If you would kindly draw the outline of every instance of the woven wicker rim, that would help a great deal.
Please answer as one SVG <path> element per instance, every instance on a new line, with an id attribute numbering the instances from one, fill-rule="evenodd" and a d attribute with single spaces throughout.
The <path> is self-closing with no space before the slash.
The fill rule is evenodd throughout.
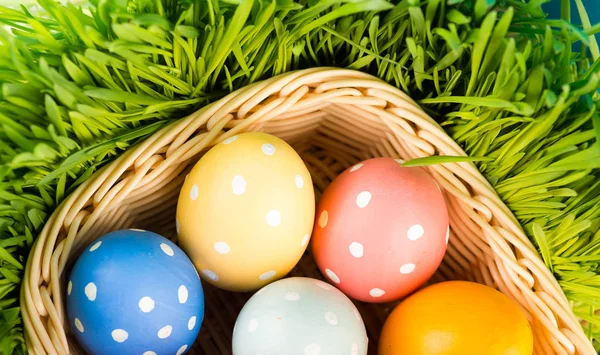
<path id="1" fill-rule="evenodd" d="M 27 264 L 20 300 L 29 352 L 37 354 L 64 354 L 81 352 L 71 335 L 64 308 L 65 280 L 70 264 L 83 248 L 98 237 L 112 230 L 131 227 L 145 228 L 175 239 L 174 214 L 178 194 L 186 173 L 208 148 L 240 132 L 263 131 L 284 138 L 299 152 L 310 170 L 318 197 L 330 181 L 346 168 L 364 159 L 381 156 L 409 159 L 434 155 L 465 155 L 464 151 L 406 94 L 376 78 L 356 71 L 327 68 L 315 68 L 285 74 L 243 88 L 156 133 L 95 174 L 71 194 L 54 212 L 34 244 Z M 534 332 L 535 354 L 595 354 L 557 281 L 546 267 L 514 216 L 472 163 L 447 163 L 426 168 L 444 191 L 449 206 L 451 230 L 449 247 L 443 263 L 432 281 L 459 279 L 474 281 L 495 287 L 518 303 L 525 312 Z M 208 354 L 229 354 L 233 321 L 248 295 L 226 293 L 205 285 L 208 310 L 203 328 L 192 352 Z M 392 305 L 361 305 L 360 308 L 373 344 Z M 321 278 L 309 256 L 305 256 L 294 273 Z M 210 309 L 231 310 L 216 313 Z"/>

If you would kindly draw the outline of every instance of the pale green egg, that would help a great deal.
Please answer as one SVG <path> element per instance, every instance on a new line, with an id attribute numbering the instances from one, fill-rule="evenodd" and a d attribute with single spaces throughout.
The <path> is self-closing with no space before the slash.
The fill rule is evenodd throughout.
<path id="1" fill-rule="evenodd" d="M 233 355 L 367 355 L 368 342 L 365 327 L 359 312 L 350 299 L 335 287 L 316 279 L 299 277 L 294 277 L 277 281 L 259 290 L 245 305 L 237 318 L 233 335 Z"/>

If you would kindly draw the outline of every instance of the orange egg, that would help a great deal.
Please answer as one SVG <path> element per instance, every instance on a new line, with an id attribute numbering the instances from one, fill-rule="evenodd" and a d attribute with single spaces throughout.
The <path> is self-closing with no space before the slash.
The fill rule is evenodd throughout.
<path id="1" fill-rule="evenodd" d="M 470 282 L 460 281 L 452 281 L 438 284 L 425 288 L 412 295 L 399 304 L 390 315 L 383 328 L 379 343 L 379 355 L 507 355 L 531 355 L 533 351 L 533 341 L 532 330 L 522 310 L 505 295 L 490 287 Z"/>

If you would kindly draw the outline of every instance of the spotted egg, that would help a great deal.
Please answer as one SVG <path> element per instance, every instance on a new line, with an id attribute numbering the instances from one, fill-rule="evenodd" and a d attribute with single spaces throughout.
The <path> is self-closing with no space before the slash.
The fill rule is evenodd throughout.
<path id="1" fill-rule="evenodd" d="M 192 263 L 182 250 L 166 238 L 148 231 L 132 229 L 112 232 L 101 237 L 89 245 L 77 259 L 69 276 L 66 293 L 68 321 L 76 338 L 88 354 L 183 354 L 191 347 L 199 332 L 204 314 L 204 297 L 200 279 Z"/>
<path id="2" fill-rule="evenodd" d="M 296 355 L 325 355 L 329 354 L 366 355 L 368 342 L 365 328 L 360 314 L 350 299 L 337 289 L 322 281 L 310 278 L 294 277 L 277 281 L 261 289 L 245 304 L 236 321 L 233 334 L 233 355 L 279 354 Z"/>
<path id="3" fill-rule="evenodd" d="M 364 161 L 347 169 L 332 182 L 325 191 L 317 207 L 317 222 L 314 227 L 312 248 L 315 259 L 322 273 L 337 287 L 353 299 L 376 303 L 396 300 L 414 291 L 429 279 L 439 266 L 446 251 L 449 234 L 448 212 L 443 195 L 437 184 L 423 168 L 401 166 L 401 161 L 390 158 L 377 158 Z"/>
<path id="4" fill-rule="evenodd" d="M 262 133 L 252 132 L 230 137 L 210 149 L 193 167 L 182 186 L 178 202 L 176 219 L 180 244 L 190 257 L 204 280 L 220 288 L 233 291 L 248 291 L 257 289 L 286 275 L 297 263 L 306 249 L 314 222 L 315 200 L 311 177 L 299 155 L 284 141 L 274 136 Z"/>

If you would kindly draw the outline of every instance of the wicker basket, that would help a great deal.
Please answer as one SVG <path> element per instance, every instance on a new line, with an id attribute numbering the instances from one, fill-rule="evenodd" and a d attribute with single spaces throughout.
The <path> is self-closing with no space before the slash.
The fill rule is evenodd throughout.
<path id="1" fill-rule="evenodd" d="M 364 159 L 381 156 L 409 159 L 434 155 L 465 155 L 464 151 L 404 93 L 372 76 L 355 71 L 325 68 L 316 68 L 286 74 L 243 88 L 158 132 L 91 177 L 64 201 L 52 215 L 33 247 L 28 261 L 21 294 L 21 302 L 28 349 L 33 354 L 56 354 L 81 353 L 66 322 L 64 305 L 65 279 L 71 263 L 90 242 L 109 231 L 132 227 L 148 229 L 175 239 L 174 215 L 179 190 L 187 173 L 202 154 L 213 145 L 240 132 L 264 131 L 285 139 L 299 152 L 311 172 L 318 198 L 329 182 L 346 168 Z M 534 331 L 535 354 L 595 354 L 558 283 L 542 261 L 516 219 L 474 165 L 467 163 L 447 163 L 427 168 L 445 192 L 450 212 L 451 236 L 447 254 L 432 282 L 451 279 L 470 280 L 496 287 L 518 303 L 525 312 Z M 207 310 L 202 330 L 191 353 L 214 355 L 231 353 L 231 334 L 237 314 L 250 294 L 224 292 L 205 284 Z M 371 340 L 370 354 L 375 354 L 379 331 L 393 305 L 358 304 Z M 292 274 L 322 278 L 310 255 L 305 255 Z"/>

